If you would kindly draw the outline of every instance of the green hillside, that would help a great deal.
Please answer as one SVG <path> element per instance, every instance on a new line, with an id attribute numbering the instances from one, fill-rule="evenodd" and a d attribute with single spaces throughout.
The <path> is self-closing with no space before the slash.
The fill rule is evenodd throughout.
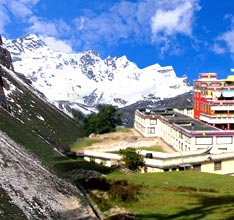
<path id="1" fill-rule="evenodd" d="M 15 89 L 8 96 L 8 102 L 11 110 L 11 114 L 4 109 L 0 109 L 0 119 L 1 117 L 0 129 L 7 134 L 16 142 L 24 146 L 37 155 L 46 165 L 50 165 L 55 155 L 55 148 L 62 152 L 67 151 L 72 143 L 81 135 L 81 131 L 77 123 L 66 115 L 42 99 L 33 93 L 26 87 L 17 81 L 10 75 L 6 75 L 6 77 L 11 86 L 15 86 Z"/>
<path id="2" fill-rule="evenodd" d="M 31 82 L 20 74 L 13 72 L 13 69 L 9 52 L 2 46 L 0 41 L 0 134 L 2 142 L 0 156 L 1 179 L 0 186 L 0 219 L 5 220 L 46 219 L 50 215 L 59 215 L 64 213 L 55 213 L 57 208 L 50 210 L 47 202 L 57 201 L 53 194 L 46 194 L 40 197 L 41 190 L 36 191 L 37 187 L 41 186 L 46 183 L 49 184 L 47 188 L 56 193 L 60 192 L 68 195 L 70 193 L 76 195 L 75 191 L 62 183 L 61 179 L 57 178 L 53 174 L 60 174 L 59 169 L 54 166 L 56 160 L 65 154 L 70 150 L 70 145 L 76 141 L 81 134 L 81 130 L 77 123 L 72 119 L 47 102 L 43 95 L 31 87 Z M 40 162 L 49 169 L 41 168 Z M 43 201 L 49 195 L 50 201 Z M 36 161 L 33 167 L 30 161 Z M 38 166 L 43 172 L 38 173 Z M 56 184 L 63 184 L 59 188 Z M 53 181 L 50 180 L 51 176 L 53 176 Z M 43 209 L 44 204 L 47 210 Z M 26 149 L 27 153 L 23 153 Z M 35 182 L 31 181 L 31 177 Z M 20 148 L 16 144 L 20 145 Z M 47 216 L 46 218 L 41 216 Z"/>
<path id="3" fill-rule="evenodd" d="M 4 77 L 9 84 L 11 89 L 13 88 L 7 98 L 11 111 L 10 113 L 3 108 L 0 108 L 0 130 L 7 134 L 13 140 L 27 149 L 30 153 L 34 155 L 34 158 L 39 160 L 54 173 L 61 173 L 54 169 L 54 162 L 56 161 L 56 157 L 60 156 L 59 152 L 63 153 L 69 150 L 72 143 L 79 137 L 81 132 L 79 126 L 70 118 L 42 99 L 37 96 L 10 75 L 5 75 Z M 7 220 L 18 220 L 27 219 L 20 209 L 14 205 L 9 197 L 0 184 L 0 219 Z"/>

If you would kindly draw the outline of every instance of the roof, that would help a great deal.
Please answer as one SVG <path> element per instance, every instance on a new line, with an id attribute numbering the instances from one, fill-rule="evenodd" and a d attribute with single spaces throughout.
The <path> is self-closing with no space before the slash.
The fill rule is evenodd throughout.
<path id="1" fill-rule="evenodd" d="M 217 131 L 221 130 L 217 128 L 204 123 L 198 120 L 192 118 L 188 116 L 172 110 L 165 109 L 164 112 L 162 110 L 158 111 L 156 109 L 155 113 L 166 119 L 169 123 L 182 128 L 189 131 Z"/>
<path id="2" fill-rule="evenodd" d="M 217 128 L 204 123 L 198 120 L 192 118 L 186 115 L 176 112 L 171 109 L 163 109 L 159 108 L 161 109 L 153 109 L 147 112 L 148 111 L 144 112 L 148 115 L 155 115 L 160 116 L 161 119 L 179 128 L 179 127 L 183 129 L 183 130 L 192 131 L 219 131 L 221 130 Z M 142 110 L 141 111 L 143 114 Z"/>

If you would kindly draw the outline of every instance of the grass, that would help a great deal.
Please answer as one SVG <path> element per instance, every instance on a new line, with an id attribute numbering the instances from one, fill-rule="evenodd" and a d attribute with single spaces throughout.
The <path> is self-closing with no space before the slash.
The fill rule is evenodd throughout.
<path id="1" fill-rule="evenodd" d="M 28 89 L 22 85 L 8 74 L 7 76 L 12 83 L 18 88 L 11 93 L 10 97 L 11 101 L 9 103 L 11 110 L 11 114 L 1 109 L 0 110 L 1 123 L 0 124 L 0 129 L 4 132 L 17 143 L 22 145 L 39 158 L 47 167 L 52 168 L 55 155 L 54 147 L 58 149 L 62 152 L 68 151 L 70 144 L 74 142 L 81 134 L 80 127 L 70 118 L 35 95 Z"/>
<path id="2" fill-rule="evenodd" d="M 94 144 L 104 142 L 107 140 L 117 140 L 120 138 L 118 137 L 107 137 L 102 139 L 92 138 L 93 139 L 89 138 L 85 137 L 86 138 L 79 138 L 78 140 L 71 144 L 70 148 L 72 149 L 70 150 L 77 150 L 82 149 L 86 147 L 92 146 Z M 129 129 L 121 126 L 118 126 L 115 131 L 114 133 L 122 133 L 122 132 L 126 133 L 130 131 Z"/>
<path id="3" fill-rule="evenodd" d="M 125 133 L 130 132 L 130 129 L 123 126 L 117 126 L 115 132 L 117 133 L 124 132 Z"/>
<path id="4" fill-rule="evenodd" d="M 65 174 L 71 171 L 76 169 L 93 170 L 97 171 L 103 174 L 107 174 L 113 172 L 114 169 L 100 165 L 97 164 L 93 162 L 87 162 L 82 159 L 78 158 L 79 159 L 71 159 L 57 158 L 57 159 L 55 162 L 55 167 L 58 171 L 59 170 L 61 175 Z"/>
<path id="5" fill-rule="evenodd" d="M 3 111 L 0 111 L 1 122 L 0 125 L 0 129 L 6 133 L 11 138 L 17 143 L 22 145 L 32 152 L 35 155 L 40 158 L 43 163 L 47 166 L 51 167 L 51 162 L 54 155 L 53 147 L 43 140 L 26 125 L 21 123 L 20 121 L 15 119 L 15 118 Z"/>
<path id="6" fill-rule="evenodd" d="M 234 214 L 232 207 L 234 203 L 234 187 L 233 183 L 234 177 L 210 174 L 192 171 L 185 171 L 181 172 L 150 173 L 129 175 L 112 173 L 108 174 L 108 178 L 115 179 L 124 178 L 136 184 L 143 184 L 146 186 L 141 190 L 141 195 L 138 202 L 135 202 L 134 205 L 130 204 L 122 204 L 127 210 L 134 214 L 139 219 L 174 219 L 180 220 L 185 219 L 200 219 L 205 220 L 232 219 Z"/>
<path id="7" fill-rule="evenodd" d="M 82 148 L 90 146 L 96 143 L 99 143 L 103 141 L 104 140 L 96 139 L 82 138 L 83 139 L 79 139 L 72 144 L 71 146 L 71 150 L 75 150 L 82 149 Z"/>
<path id="8" fill-rule="evenodd" d="M 98 171 L 105 175 L 108 180 L 127 180 L 135 184 L 142 185 L 141 191 L 137 201 L 133 203 L 125 203 L 103 198 L 101 201 L 97 201 L 98 205 L 103 209 L 103 205 L 108 204 L 109 209 L 117 205 L 125 208 L 128 213 L 132 213 L 136 219 L 147 220 L 157 219 L 174 220 L 217 220 L 224 219 L 229 220 L 233 219 L 234 213 L 233 207 L 234 201 L 234 177 L 230 176 L 221 175 L 198 172 L 199 171 L 180 171 L 156 173 L 151 173 L 124 174 L 117 170 L 92 163 L 88 163 L 80 159 L 76 160 L 57 160 L 57 164 L 62 172 L 66 173 L 74 169 L 79 169 L 79 168 Z"/>
<path id="9" fill-rule="evenodd" d="M 153 146 L 145 147 L 141 147 L 137 148 L 137 149 L 149 151 L 158 152 L 164 152 L 161 146 L 157 145 Z"/>

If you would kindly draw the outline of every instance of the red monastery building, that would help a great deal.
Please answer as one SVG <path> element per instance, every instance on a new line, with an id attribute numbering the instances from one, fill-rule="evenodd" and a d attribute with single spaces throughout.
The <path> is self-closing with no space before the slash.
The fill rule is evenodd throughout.
<path id="1" fill-rule="evenodd" d="M 234 76 L 229 76 L 225 79 L 216 79 L 216 73 L 203 73 L 199 75 L 199 79 L 194 81 L 194 118 L 204 122 L 208 124 L 223 130 L 234 130 Z"/>

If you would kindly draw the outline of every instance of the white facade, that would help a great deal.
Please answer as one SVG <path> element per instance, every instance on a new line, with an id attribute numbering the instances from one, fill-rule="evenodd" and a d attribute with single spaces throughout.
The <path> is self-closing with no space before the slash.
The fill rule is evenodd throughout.
<path id="1" fill-rule="evenodd" d="M 209 150 L 206 151 L 202 150 L 198 150 L 196 151 L 182 152 L 166 153 L 158 152 L 142 151 L 139 153 L 145 156 L 147 153 L 151 153 L 153 158 L 145 158 L 145 165 L 140 172 L 160 172 L 171 171 L 190 170 L 194 170 L 204 172 L 220 174 L 234 175 L 234 152 L 228 152 L 220 154 L 210 154 Z M 104 165 L 109 167 L 122 165 L 123 162 L 120 155 L 116 154 L 92 151 L 88 150 L 84 150 L 82 154 L 83 154 L 86 161 L 93 162 Z"/>
<path id="2" fill-rule="evenodd" d="M 230 151 L 234 151 L 234 131 L 226 131 L 207 125 L 202 122 L 193 119 L 185 116 L 177 112 L 171 111 L 167 112 L 159 111 L 144 111 L 137 110 L 135 114 L 135 123 L 134 128 L 139 132 L 145 137 L 159 137 L 163 139 L 168 145 L 172 146 L 175 150 L 180 151 L 195 151 L 195 150 L 212 148 L 212 152 L 217 153 L 225 152 Z"/>

